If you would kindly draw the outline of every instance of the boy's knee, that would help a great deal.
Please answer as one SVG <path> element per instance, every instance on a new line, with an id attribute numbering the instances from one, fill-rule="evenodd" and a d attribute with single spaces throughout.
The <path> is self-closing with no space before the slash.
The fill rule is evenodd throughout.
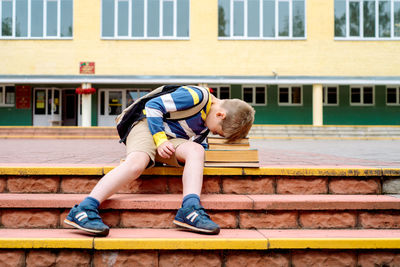
<path id="1" fill-rule="evenodd" d="M 203 146 L 195 142 L 189 142 L 185 143 L 186 147 L 185 148 L 187 152 L 186 154 L 185 152 L 186 160 L 191 159 L 204 159 L 205 151 Z"/>
<path id="2" fill-rule="evenodd" d="M 148 155 L 144 153 L 142 153 L 146 155 L 137 155 L 133 153 L 129 154 L 124 163 L 126 168 L 127 168 L 130 173 L 135 176 L 140 176 L 146 168 L 150 160 Z"/>

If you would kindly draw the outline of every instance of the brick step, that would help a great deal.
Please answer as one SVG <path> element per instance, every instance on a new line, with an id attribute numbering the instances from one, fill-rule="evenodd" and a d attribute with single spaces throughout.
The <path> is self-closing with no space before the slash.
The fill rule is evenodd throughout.
<path id="1" fill-rule="evenodd" d="M 174 229 L 111 229 L 110 234 L 107 238 L 98 238 L 82 234 L 78 231 L 63 229 L 40 230 L 26 229 L 0 229 L 0 265 L 11 266 L 58 266 L 62 265 L 71 266 L 79 265 L 90 266 L 228 266 L 365 266 L 399 266 L 400 250 L 400 230 L 222 230 L 218 236 L 207 236 Z"/>
<path id="2" fill-rule="evenodd" d="M 240 195 L 214 195 L 202 195 L 202 203 L 215 222 L 223 228 L 260 229 L 281 228 L 279 229 L 293 228 L 297 229 L 338 228 L 393 229 L 400 228 L 400 197 L 377 195 Z M 0 194 L 1 228 L 58 228 L 69 227 L 62 222 L 72 206 L 82 200 L 87 195 L 73 194 Z M 113 196 L 102 204 L 101 211 L 104 222 L 114 228 L 124 228 L 128 227 L 141 228 L 174 228 L 172 221 L 181 203 L 182 196 L 177 194 L 166 195 L 154 194 L 123 194 Z"/>
<path id="3" fill-rule="evenodd" d="M 203 193 L 228 194 L 357 194 L 400 194 L 400 169 L 362 168 L 303 168 L 264 167 L 260 168 L 204 168 L 204 177 Z M 32 166 L 21 164 L 17 165 L 0 167 L 0 193 L 89 193 L 101 177 L 116 166 L 60 165 L 50 167 L 45 165 L 38 165 Z M 147 171 L 138 179 L 124 186 L 118 193 L 142 193 L 173 194 L 182 193 L 182 168 L 162 167 L 155 167 Z"/>

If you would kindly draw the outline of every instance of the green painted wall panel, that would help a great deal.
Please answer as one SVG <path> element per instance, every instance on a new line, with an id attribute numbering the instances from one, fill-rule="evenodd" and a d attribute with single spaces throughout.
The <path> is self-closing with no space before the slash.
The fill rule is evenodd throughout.
<path id="1" fill-rule="evenodd" d="M 30 109 L 17 109 L 14 107 L 0 107 L 0 125 L 3 126 L 31 126 L 32 124 L 32 110 Z"/>

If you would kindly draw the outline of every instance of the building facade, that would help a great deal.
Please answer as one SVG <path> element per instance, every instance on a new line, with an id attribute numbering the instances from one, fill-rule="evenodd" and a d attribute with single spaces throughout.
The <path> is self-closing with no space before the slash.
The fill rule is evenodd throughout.
<path id="1" fill-rule="evenodd" d="M 240 98 L 253 105 L 256 111 L 256 124 L 369 125 L 400 125 L 400 6 L 400 0 L 158 0 L 0 0 L 0 110 L 0 125 L 22 125 L 45 126 L 57 125 L 82 126 L 113 126 L 116 115 L 138 97 L 163 84 L 199 84 L 214 88 L 214 94 L 221 98 Z M 92 87 L 91 94 L 76 94 Z"/>

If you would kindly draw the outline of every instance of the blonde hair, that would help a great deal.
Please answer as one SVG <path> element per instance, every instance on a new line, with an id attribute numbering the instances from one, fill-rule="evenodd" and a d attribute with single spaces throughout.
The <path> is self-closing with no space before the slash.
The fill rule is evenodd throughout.
<path id="1" fill-rule="evenodd" d="M 237 99 L 227 99 L 222 101 L 221 107 L 226 111 L 226 115 L 224 119 L 221 124 L 224 135 L 228 140 L 228 142 L 232 142 L 238 139 L 245 138 L 250 130 L 254 121 L 254 117 L 255 111 L 249 104 L 241 100 Z"/>

